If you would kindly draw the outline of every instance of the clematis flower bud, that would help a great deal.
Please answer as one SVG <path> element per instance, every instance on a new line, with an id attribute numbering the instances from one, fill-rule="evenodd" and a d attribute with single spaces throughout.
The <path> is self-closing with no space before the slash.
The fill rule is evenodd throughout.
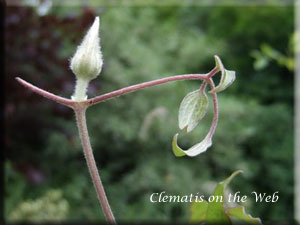
<path id="1" fill-rule="evenodd" d="M 75 101 L 82 101 L 87 98 L 86 93 L 87 88 L 88 84 L 91 80 L 96 78 L 100 74 L 102 67 L 103 63 L 101 50 L 100 46 L 99 29 L 99 17 L 96 17 L 93 24 L 85 36 L 82 42 L 78 47 L 74 55 L 70 61 L 70 67 L 73 72 L 76 76 L 77 80 L 74 96 L 71 97 Z"/>

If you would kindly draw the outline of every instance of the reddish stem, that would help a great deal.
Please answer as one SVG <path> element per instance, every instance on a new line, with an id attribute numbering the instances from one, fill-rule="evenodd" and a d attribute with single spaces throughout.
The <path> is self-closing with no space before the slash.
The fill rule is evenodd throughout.
<path id="1" fill-rule="evenodd" d="M 151 81 L 141 83 L 133 85 L 114 91 L 104 94 L 95 97 L 81 102 L 80 103 L 84 105 L 89 106 L 97 104 L 103 101 L 108 100 L 121 95 L 128 93 L 146 88 L 153 86 L 162 84 L 174 81 L 183 80 L 192 80 L 197 79 L 208 80 L 220 70 L 216 67 L 207 74 L 194 74 L 180 75 L 172 76 Z M 73 108 L 75 103 L 79 103 L 53 94 L 37 87 L 33 85 L 18 77 L 15 78 L 21 84 L 36 93 L 46 98 L 67 106 Z"/>
<path id="2" fill-rule="evenodd" d="M 112 92 L 108 93 L 80 102 L 76 102 L 53 94 L 37 87 L 29 83 L 18 77 L 15 79 L 22 85 L 36 93 L 46 98 L 67 106 L 72 108 L 75 112 L 76 115 L 78 128 L 88 166 L 95 188 L 97 192 L 97 195 L 109 224 L 115 224 L 115 220 L 106 197 L 104 190 L 97 168 L 90 143 L 86 123 L 85 115 L 85 111 L 87 107 L 118 96 L 131 92 L 153 86 L 178 80 L 182 80 L 203 79 L 204 81 L 199 89 L 204 90 L 207 81 L 210 85 L 213 90 L 215 86 L 211 77 L 220 70 L 216 67 L 207 74 L 198 74 L 180 75 L 168 77 L 152 81 L 142 83 L 123 88 Z M 218 111 L 217 94 L 212 92 L 214 107 L 214 116 L 212 124 L 209 133 L 211 139 L 217 125 L 218 117 Z"/>
<path id="3" fill-rule="evenodd" d="M 209 79 L 213 77 L 216 73 L 220 71 L 218 67 L 216 65 L 208 74 L 207 78 Z"/>
<path id="4" fill-rule="evenodd" d="M 211 139 L 215 131 L 218 121 L 218 102 L 217 95 L 214 91 L 212 94 L 211 92 L 213 99 L 214 111 L 212 124 L 208 134 L 210 137 Z M 207 80 L 211 87 L 211 89 L 212 91 L 215 87 L 215 85 L 212 79 L 213 78 L 211 78 Z"/>
<path id="5" fill-rule="evenodd" d="M 86 113 L 86 107 L 81 105 L 82 104 L 78 104 L 74 106 L 74 110 L 75 112 L 77 125 L 84 153 L 89 171 L 96 191 L 98 199 L 101 205 L 102 209 L 107 221 L 110 225 L 116 225 L 116 222 L 109 203 L 107 199 L 103 185 L 98 171 L 92 148 L 91 146 L 87 127 L 85 111 Z"/>
<path id="6" fill-rule="evenodd" d="M 187 75 L 180 75 L 168 77 L 151 81 L 145 82 L 130 86 L 108 93 L 89 99 L 84 102 L 86 102 L 90 105 L 94 105 L 103 101 L 111 99 L 127 93 L 157 85 L 163 84 L 166 83 L 173 81 L 184 80 L 203 79 L 207 79 L 208 75 L 204 74 L 191 74 Z"/>
<path id="7" fill-rule="evenodd" d="M 205 81 L 204 80 L 200 87 L 199 92 L 202 93 L 205 89 L 207 85 L 207 82 Z"/>
<path id="8" fill-rule="evenodd" d="M 58 96 L 46 91 L 35 86 L 18 77 L 16 77 L 16 80 L 21 84 L 27 88 L 40 95 L 46 98 L 61 104 L 65 105 L 69 107 L 72 107 L 74 105 L 74 101 Z"/>

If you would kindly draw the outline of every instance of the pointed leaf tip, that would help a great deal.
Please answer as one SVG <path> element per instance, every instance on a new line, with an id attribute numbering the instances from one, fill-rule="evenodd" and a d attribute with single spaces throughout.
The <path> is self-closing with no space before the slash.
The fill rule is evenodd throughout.
<path id="1" fill-rule="evenodd" d="M 184 156 L 186 155 L 183 150 L 179 147 L 177 143 L 178 133 L 174 135 L 172 143 L 172 149 L 175 156 L 180 157 Z"/>
<path id="2" fill-rule="evenodd" d="M 221 74 L 221 78 L 219 84 L 213 89 L 208 92 L 211 93 L 215 93 L 220 92 L 224 90 L 231 85 L 234 81 L 236 77 L 235 71 L 227 70 L 224 67 L 220 59 L 217 55 L 214 55 L 215 59 L 217 68 L 220 70 Z"/>
<path id="3" fill-rule="evenodd" d="M 238 175 L 239 173 L 243 173 L 243 171 L 242 170 L 238 170 L 234 172 L 229 176 L 229 177 L 224 180 L 225 181 L 220 182 L 220 184 L 228 185 L 234 177 Z"/>
<path id="4" fill-rule="evenodd" d="M 262 223 L 260 219 L 259 218 L 255 218 L 251 216 L 252 215 L 246 213 L 245 208 L 242 206 L 237 207 L 231 208 L 228 210 L 229 216 L 234 217 L 247 223 L 247 224 L 256 225 L 262 225 Z"/>
<path id="5" fill-rule="evenodd" d="M 70 61 L 70 67 L 74 74 L 76 75 L 77 79 L 84 79 L 89 81 L 96 78 L 100 73 L 102 69 L 103 62 L 101 49 L 100 45 L 99 30 L 100 25 L 100 21 L 99 17 L 96 17 L 92 25 L 87 32 L 83 39 L 81 43 L 78 47 L 74 55 Z"/>
<path id="6" fill-rule="evenodd" d="M 213 197 L 214 195 L 216 200 L 209 202 L 207 211 L 206 220 L 206 224 L 210 225 L 213 224 L 225 224 L 229 225 L 232 224 L 230 219 L 225 209 L 223 201 L 219 201 L 216 199 L 220 198 L 224 199 L 225 197 L 224 196 L 225 188 L 236 175 L 242 172 L 243 171 L 239 170 L 234 172 L 230 176 L 223 181 L 218 183 L 214 191 L 213 195 Z"/>
<path id="7" fill-rule="evenodd" d="M 192 157 L 194 157 L 206 151 L 212 144 L 211 138 L 208 134 L 200 143 L 196 144 L 187 150 L 184 150 L 179 147 L 177 143 L 178 133 L 173 137 L 172 148 L 173 152 L 177 157 L 181 157 L 185 155 Z"/>
<path id="8" fill-rule="evenodd" d="M 224 194 L 226 186 L 235 176 L 244 171 L 238 170 L 234 172 L 230 176 L 223 181 L 218 183 L 214 191 L 213 196 L 214 196 L 213 201 L 193 202 L 190 208 L 191 217 L 190 218 L 189 225 L 198 223 L 204 224 L 204 223 L 208 225 L 223 224 L 229 225 L 234 224 L 245 224 L 258 225 L 262 225 L 260 218 L 255 218 L 245 212 L 245 208 L 242 206 L 238 206 L 233 208 L 229 208 L 225 207 L 224 201 L 225 197 Z M 238 221 L 232 220 L 234 219 L 232 218 L 240 220 Z"/>
<path id="9" fill-rule="evenodd" d="M 214 55 L 216 65 L 219 70 L 222 71 L 224 70 L 224 67 L 222 62 L 220 58 L 218 57 L 220 56 Z"/>

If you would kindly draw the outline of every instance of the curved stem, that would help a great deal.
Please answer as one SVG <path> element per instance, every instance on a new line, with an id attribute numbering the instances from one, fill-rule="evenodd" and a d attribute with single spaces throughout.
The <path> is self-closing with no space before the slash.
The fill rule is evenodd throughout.
<path id="1" fill-rule="evenodd" d="M 135 91 L 153 86 L 162 84 L 174 81 L 183 80 L 190 80 L 197 79 L 208 80 L 220 70 L 216 67 L 206 74 L 194 74 L 180 75 L 172 76 L 151 81 L 141 83 L 133 85 L 114 91 L 101 95 L 95 97 L 87 100 L 81 101 L 75 101 L 58 96 L 37 87 L 29 83 L 18 77 L 15 79 L 24 86 L 36 93 L 46 98 L 67 106 L 73 108 L 75 104 L 80 102 L 82 105 L 89 106 L 97 104 L 103 101 L 111 99 L 117 97 L 121 95 Z"/>
<path id="2" fill-rule="evenodd" d="M 201 94 L 205 89 L 207 85 L 207 82 L 205 81 L 204 80 L 199 89 L 199 91 Z"/>
<path id="3" fill-rule="evenodd" d="M 104 213 L 107 220 L 110 225 L 115 225 L 116 223 L 111 209 L 104 190 L 100 177 L 94 157 L 92 148 L 90 142 L 87 128 L 85 112 L 86 112 L 86 107 L 79 103 L 79 104 L 75 105 L 74 109 L 76 116 L 76 120 L 80 137 L 86 160 L 92 180 L 97 193 L 98 199 L 100 203 Z"/>
<path id="4" fill-rule="evenodd" d="M 216 65 L 209 73 L 207 77 L 209 79 L 213 77 L 216 73 L 220 71 L 220 70 Z"/>
<path id="5" fill-rule="evenodd" d="M 168 77 L 151 81 L 141 83 L 134 85 L 129 86 L 118 90 L 95 97 L 87 100 L 88 105 L 94 105 L 103 101 L 120 96 L 121 95 L 142 89 L 161 84 L 166 83 L 173 81 L 183 80 L 202 79 L 207 79 L 208 74 L 190 74 L 188 75 L 180 75 Z"/>
<path id="6" fill-rule="evenodd" d="M 213 99 L 214 111 L 212 124 L 208 134 L 211 139 L 215 131 L 218 121 L 218 102 L 217 95 L 214 91 L 212 94 L 211 92 Z M 210 78 L 207 80 L 211 87 L 211 89 L 214 89 L 215 87 L 215 85 L 212 79 Z"/>
<path id="7" fill-rule="evenodd" d="M 181 80 L 185 80 L 200 79 L 204 80 L 204 84 L 203 82 L 200 89 L 202 92 L 206 86 L 206 82 L 208 82 L 213 90 L 215 86 L 211 77 L 215 75 L 219 70 L 216 66 L 213 70 L 206 74 L 196 74 L 180 75 L 168 77 L 138 84 L 130 86 L 83 101 L 75 101 L 64 98 L 53 94 L 37 87 L 29 83 L 18 77 L 15 79 L 22 85 L 36 93 L 46 98 L 67 106 L 73 109 L 75 113 L 76 117 L 77 124 L 82 145 L 89 170 L 100 203 L 104 213 L 107 220 L 110 225 L 115 225 L 116 223 L 102 184 L 98 171 L 91 146 L 89 138 L 87 129 L 85 112 L 88 107 L 109 99 L 131 92 L 149 87 L 173 81 Z M 214 107 L 214 116 L 211 128 L 210 127 L 209 134 L 211 138 L 216 128 L 218 118 L 218 111 L 217 94 L 212 92 L 213 97 Z"/>
<path id="8" fill-rule="evenodd" d="M 71 107 L 73 106 L 75 102 L 69 99 L 64 98 L 53 94 L 37 87 L 33 85 L 18 77 L 16 77 L 16 80 L 21 84 L 27 88 L 40 95 L 46 98 L 61 104 L 65 105 L 69 107 Z"/>

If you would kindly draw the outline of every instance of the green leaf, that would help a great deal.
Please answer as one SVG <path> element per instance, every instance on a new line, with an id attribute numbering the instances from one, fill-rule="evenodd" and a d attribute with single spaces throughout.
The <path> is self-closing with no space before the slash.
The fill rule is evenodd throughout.
<path id="1" fill-rule="evenodd" d="M 228 215 L 226 214 L 224 206 L 225 197 L 224 196 L 224 192 L 227 184 L 229 184 L 232 179 L 238 174 L 242 172 L 243 171 L 239 170 L 234 172 L 231 176 L 226 179 L 218 184 L 212 196 L 215 196 L 214 200 L 210 201 L 208 204 L 206 219 L 206 224 L 232 224 L 230 219 Z"/>
<path id="2" fill-rule="evenodd" d="M 174 135 L 172 144 L 173 154 L 174 152 L 175 156 L 180 157 L 186 155 L 193 157 L 198 155 L 206 151 L 212 144 L 212 143 L 210 135 L 208 135 L 199 143 L 193 146 L 187 150 L 184 150 L 179 147 L 177 143 L 178 133 Z"/>
<path id="3" fill-rule="evenodd" d="M 239 170 L 234 172 L 231 176 L 226 179 L 218 184 L 215 189 L 213 194 L 208 199 L 208 201 L 198 202 L 193 202 L 190 208 L 191 212 L 189 224 L 195 224 L 199 223 L 209 225 L 223 224 L 232 225 L 232 216 L 248 224 L 257 225 L 262 225 L 260 218 L 254 218 L 248 214 L 246 214 L 244 207 L 239 206 L 239 207 L 230 208 L 225 209 L 224 204 L 225 199 L 224 192 L 226 187 L 236 175 L 243 171 Z"/>
<path id="4" fill-rule="evenodd" d="M 258 218 L 253 218 L 251 215 L 247 214 L 246 215 L 245 208 L 242 206 L 237 207 L 231 208 L 228 210 L 229 216 L 237 218 L 249 224 L 256 225 L 262 225 L 262 223 L 260 219 Z"/>
<path id="5" fill-rule="evenodd" d="M 220 92 L 224 90 L 234 82 L 236 76 L 235 75 L 235 71 L 227 70 L 224 67 L 219 57 L 215 55 L 215 57 L 216 65 L 221 72 L 221 76 L 220 83 L 213 89 L 208 92 L 211 93 L 215 93 Z"/>
<path id="6" fill-rule="evenodd" d="M 216 55 L 214 56 L 216 65 L 218 69 L 222 72 L 224 69 L 223 63 L 222 62 L 219 57 L 219 56 Z"/>
<path id="7" fill-rule="evenodd" d="M 197 90 L 192 92 L 191 92 L 185 96 L 180 105 L 179 110 L 179 117 L 178 115 L 179 127 L 180 129 L 184 129 L 187 133 L 193 130 L 198 124 L 200 120 L 204 117 L 207 111 L 208 105 L 208 98 L 205 92 L 203 91 Z"/>
<path id="8" fill-rule="evenodd" d="M 194 202 L 191 204 L 190 211 L 191 216 L 190 219 L 189 223 L 191 224 L 202 223 L 200 222 L 205 222 L 207 210 L 208 202 L 204 200 L 203 202 Z"/>

